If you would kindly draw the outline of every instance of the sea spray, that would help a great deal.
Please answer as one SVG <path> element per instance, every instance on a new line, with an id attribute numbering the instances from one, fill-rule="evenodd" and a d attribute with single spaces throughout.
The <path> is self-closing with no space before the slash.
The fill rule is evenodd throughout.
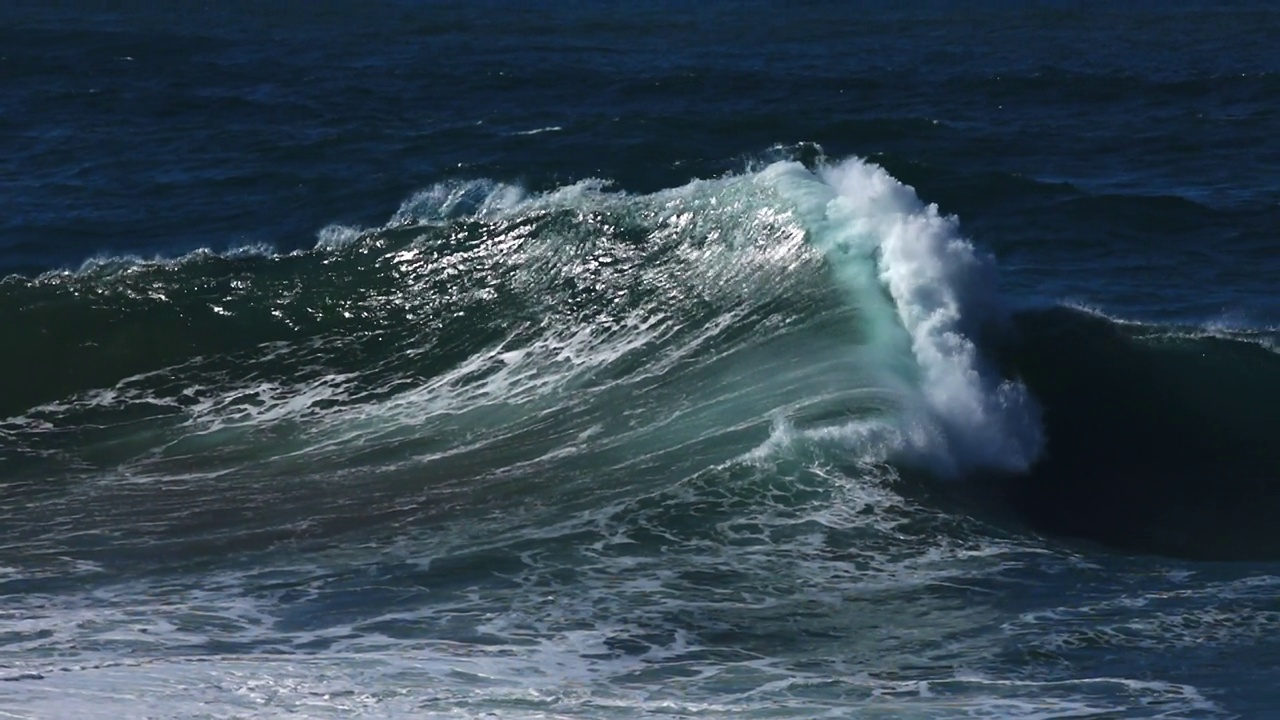
<path id="1" fill-rule="evenodd" d="M 938 473 L 953 475 L 980 468 L 1025 472 L 1044 446 L 1037 405 L 1022 383 L 1002 378 L 976 342 L 983 328 L 1000 318 L 991 261 L 959 234 L 957 220 L 940 214 L 936 205 L 924 205 L 915 192 L 878 166 L 855 159 L 818 169 L 816 176 L 796 163 L 776 163 L 764 171 L 794 203 L 809 232 L 810 242 L 824 251 L 835 279 L 857 305 L 878 351 L 883 377 L 903 391 L 904 410 L 900 429 L 910 450 L 907 459 L 922 462 Z"/>

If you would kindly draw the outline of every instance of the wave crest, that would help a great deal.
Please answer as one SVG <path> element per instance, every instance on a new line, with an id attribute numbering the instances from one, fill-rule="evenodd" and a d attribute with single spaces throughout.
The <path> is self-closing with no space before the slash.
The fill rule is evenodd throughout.
<path id="1" fill-rule="evenodd" d="M 872 321 L 885 377 L 894 379 L 908 401 L 905 433 L 918 459 L 940 473 L 955 474 L 981 468 L 1015 472 L 1027 471 L 1044 446 L 1037 404 L 1021 383 L 1002 378 L 979 344 L 984 334 L 1005 320 L 996 292 L 993 263 L 959 233 L 957 220 L 940 214 L 936 206 L 924 204 L 913 190 L 876 165 L 853 159 L 819 169 L 816 183 L 799 165 L 776 165 L 765 171 L 780 176 L 786 191 L 795 198 L 816 245 L 824 251 L 838 281 Z"/>

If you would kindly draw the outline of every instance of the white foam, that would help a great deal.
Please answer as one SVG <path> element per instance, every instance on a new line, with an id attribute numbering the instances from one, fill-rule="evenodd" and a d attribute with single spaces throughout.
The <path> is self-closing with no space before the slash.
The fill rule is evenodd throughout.
<path id="1" fill-rule="evenodd" d="M 479 244 L 436 254 L 425 240 L 399 248 L 387 264 L 401 282 L 415 283 L 422 274 L 485 273 L 490 280 L 476 291 L 478 298 L 495 282 L 531 299 L 551 295 L 542 326 L 517 328 L 509 337 L 416 386 L 397 383 L 377 391 L 360 390 L 359 377 L 318 370 L 283 379 L 208 377 L 176 399 L 131 380 L 41 409 L 41 415 L 146 402 L 187 413 L 189 430 L 203 434 L 301 421 L 300 439 L 286 454 L 419 437 L 484 407 L 495 439 L 513 419 L 580 402 L 573 391 L 589 386 L 595 394 L 618 383 L 647 381 L 686 368 L 692 355 L 730 357 L 742 347 L 720 347 L 715 339 L 754 320 L 750 311 L 776 299 L 794 303 L 813 290 L 822 256 L 870 336 L 863 348 L 845 341 L 846 368 L 824 367 L 747 388 L 762 399 L 743 398 L 730 381 L 706 380 L 723 408 L 751 409 L 751 418 L 704 414 L 703 422 L 725 422 L 721 430 L 767 422 L 768 413 L 839 403 L 842 391 L 854 405 L 869 383 L 883 396 L 873 404 L 899 408 L 848 427 L 803 427 L 802 436 L 827 443 L 839 437 L 879 459 L 889 445 L 947 475 L 981 467 L 1024 470 L 1041 446 L 1034 404 L 1021 385 L 1000 379 L 979 348 L 979 334 L 1000 315 L 989 262 L 959 235 L 955 224 L 877 166 L 853 160 L 812 173 L 797 162 L 779 162 L 753 173 L 700 182 L 640 197 L 607 190 L 605 182 L 589 179 L 540 194 L 491 180 L 442 182 L 410 197 L 381 230 L 331 226 L 319 233 L 317 251 L 331 251 L 396 228 L 437 225 L 464 218 L 494 224 Z M 646 295 L 655 298 L 640 307 L 600 305 L 597 316 L 563 316 L 548 283 L 587 287 L 602 298 Z M 720 314 L 688 328 L 673 309 L 700 299 L 712 304 Z M 619 223 L 633 223 L 648 234 L 644 247 L 613 243 L 607 235 Z M 546 210 L 572 221 L 534 233 L 520 224 Z M 602 379 L 619 360 L 643 357 L 624 377 Z M 765 335 L 783 336 L 776 325 L 790 320 L 771 314 Z M 835 349 L 814 345 L 813 354 L 824 361 Z M 831 389 L 840 370 L 848 372 L 843 389 Z M 751 368 L 735 367 L 735 378 L 751 377 Z M 795 395 L 786 408 L 774 403 Z M 192 373 L 169 367 L 177 377 Z M 407 289 L 404 302 L 418 301 Z"/>
<path id="2" fill-rule="evenodd" d="M 556 132 L 563 130 L 563 126 L 549 126 L 523 131 L 515 132 L 514 135 L 521 136 L 528 136 L 541 134 L 545 133 Z"/>
<path id="3" fill-rule="evenodd" d="M 40 276 L 39 281 L 48 281 L 73 276 L 96 274 L 105 275 L 127 274 L 153 268 L 172 268 L 216 257 L 235 259 L 258 257 L 270 257 L 276 254 L 275 248 L 268 243 L 251 243 L 230 247 L 219 252 L 208 248 L 198 248 L 178 257 L 168 257 L 157 254 L 149 257 L 134 254 L 94 256 L 83 261 L 77 270 L 58 270 L 45 273 Z"/>
<path id="4" fill-rule="evenodd" d="M 427 642 L 410 650 L 345 653 L 153 657 L 9 673 L 0 711 L 13 718 L 68 717 L 109 720 L 120 717 L 246 717 L 525 718 L 529 719 L 697 717 L 730 718 L 762 716 L 840 718 L 863 714 L 880 717 L 1035 720 L 1072 717 L 1207 718 L 1232 717 L 1191 685 L 1103 676 L 1064 681 L 1038 681 L 985 677 L 970 673 L 941 674 L 926 680 L 896 680 L 865 672 L 807 672 L 747 659 L 717 667 L 692 662 L 674 663 L 675 674 L 651 679 L 661 666 L 647 658 L 591 660 L 609 650 L 591 633 L 576 633 L 516 649 Z"/>
<path id="5" fill-rule="evenodd" d="M 71 596 L 13 596 L 0 605 L 0 618 L 12 634 L 0 650 L 1 710 L 22 717 L 431 717 L 594 717 L 743 716 L 842 717 L 860 713 L 904 717 L 1050 718 L 1113 714 L 1128 717 L 1216 717 L 1219 711 L 1190 686 L 1058 671 L 1046 679 L 1030 673 L 971 670 L 1003 652 L 1006 638 L 996 610 L 972 593 L 947 597 L 938 588 L 997 582 L 1007 564 L 1026 559 L 1022 549 L 934 534 L 892 518 L 905 501 L 882 486 L 817 469 L 836 495 L 802 501 L 787 495 L 803 477 L 789 477 L 744 510 L 741 504 L 756 481 L 714 474 L 548 523 L 522 524 L 505 515 L 419 528 L 397 548 L 355 545 L 259 558 L 251 569 L 106 582 Z M 463 585 L 448 576 L 457 561 L 483 553 L 521 557 L 498 575 L 477 570 Z M 1257 579 L 1236 589 L 1262 598 L 1275 587 Z M 862 530 L 856 548 L 839 541 L 851 530 Z M 437 558 L 447 567 L 428 575 Z"/>
<path id="6" fill-rule="evenodd" d="M 1191 340 L 1214 339 L 1251 344 L 1273 353 L 1280 354 L 1280 326 L 1243 321 L 1239 318 L 1225 317 L 1217 318 L 1201 323 L 1165 323 L 1127 318 L 1077 299 L 1068 299 L 1061 302 L 1062 306 L 1089 316 L 1132 329 L 1135 337 L 1150 340 Z"/>
<path id="7" fill-rule="evenodd" d="M 1004 624 L 1004 630 L 1022 642 L 1050 652 L 1094 651 L 1101 647 L 1112 651 L 1175 652 L 1181 655 L 1197 651 L 1214 652 L 1227 648 L 1268 643 L 1280 628 L 1280 611 L 1269 608 L 1280 578 L 1268 575 L 1248 576 L 1222 582 L 1202 582 L 1181 570 L 1168 574 L 1169 586 L 1109 596 L 1104 599 L 1026 612 Z"/>
<path id="8" fill-rule="evenodd" d="M 1035 460 L 1043 446 L 1038 407 L 1022 384 L 1001 378 L 978 344 L 982 334 L 1002 320 L 991 263 L 959 234 L 956 219 L 942 216 L 935 205 L 925 205 L 912 190 L 878 166 L 855 159 L 823 168 L 815 179 L 797 163 L 778 163 L 765 170 L 796 203 L 814 241 L 827 255 L 838 282 L 846 286 L 868 322 L 874 342 L 881 346 L 885 380 L 903 390 L 907 405 L 899 427 L 915 453 L 937 471 L 953 474 L 981 467 L 1022 472 Z M 915 364 L 915 377 L 897 366 L 908 352 Z M 888 311 L 896 315 L 896 328 L 886 318 Z M 914 395 L 923 414 L 910 407 Z M 882 287 L 892 303 L 883 302 Z"/>
<path id="9" fill-rule="evenodd" d="M 527 199 L 528 193 L 519 186 L 487 180 L 470 180 L 439 183 L 416 193 L 403 203 L 387 225 L 391 227 L 410 225 L 440 223 L 460 218 L 487 217 L 517 207 Z"/>
<path id="10" fill-rule="evenodd" d="M 364 235 L 364 231 L 359 228 L 334 224 L 322 228 L 317 235 L 316 250 L 329 251 L 337 250 L 350 245 L 357 241 Z"/>

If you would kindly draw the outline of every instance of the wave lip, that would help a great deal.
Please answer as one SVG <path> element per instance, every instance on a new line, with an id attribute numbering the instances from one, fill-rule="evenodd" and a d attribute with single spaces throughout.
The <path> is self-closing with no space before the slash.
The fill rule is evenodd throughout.
<path id="1" fill-rule="evenodd" d="M 910 449 L 909 457 L 949 476 L 980 468 L 1022 473 L 1035 461 L 1044 445 L 1037 404 L 1022 383 L 1002 378 L 978 342 L 1005 318 L 996 294 L 993 264 L 960 235 L 957 221 L 921 201 L 913 190 L 876 165 L 853 158 L 818 170 L 819 183 L 805 182 L 806 171 L 794 164 L 773 166 L 769 171 L 784 176 L 812 235 L 810 240 L 824 251 L 838 280 L 871 319 L 873 342 L 880 345 L 885 374 L 908 399 L 903 428 Z"/>

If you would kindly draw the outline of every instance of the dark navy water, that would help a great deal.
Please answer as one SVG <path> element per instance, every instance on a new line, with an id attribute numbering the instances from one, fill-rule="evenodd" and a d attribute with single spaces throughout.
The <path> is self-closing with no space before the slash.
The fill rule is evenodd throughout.
<path id="1" fill-rule="evenodd" d="M 732 3 L 390 3 L 18 4 L 0 9 L 0 681 L 0 712 L 15 717 L 581 717 L 1266 718 L 1280 706 L 1280 528 L 1280 292 L 1280 11 L 1265 3 Z"/>

